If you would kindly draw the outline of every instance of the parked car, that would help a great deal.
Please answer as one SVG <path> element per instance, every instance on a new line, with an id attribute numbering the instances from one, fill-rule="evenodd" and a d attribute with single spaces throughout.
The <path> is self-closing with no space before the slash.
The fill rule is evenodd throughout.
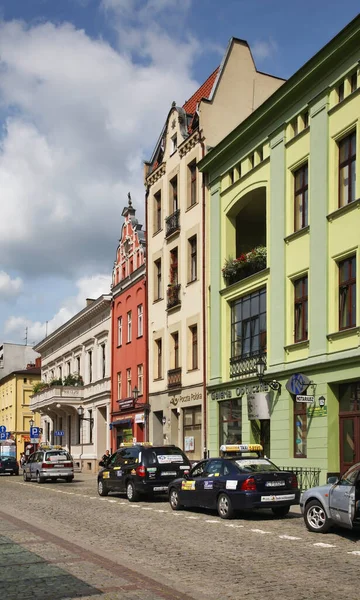
<path id="1" fill-rule="evenodd" d="M 359 511 L 360 497 L 360 463 L 357 463 L 348 469 L 344 475 L 339 478 L 334 477 L 330 477 L 326 485 L 314 487 L 302 493 L 300 500 L 300 507 L 304 518 L 305 524 L 309 531 L 320 533 L 326 533 L 333 524 L 342 527 L 350 529 L 360 525 L 360 515 Z"/>
<path id="2" fill-rule="evenodd" d="M 25 482 L 35 480 L 39 483 L 44 483 L 46 479 L 50 479 L 55 482 L 58 479 L 64 479 L 68 482 L 72 482 L 74 475 L 73 460 L 71 456 L 65 449 L 57 447 L 46 446 L 33 453 L 28 459 L 23 468 L 23 477 Z"/>
<path id="3" fill-rule="evenodd" d="M 262 450 L 261 445 L 243 445 L 224 446 L 220 448 L 223 456 L 200 461 L 190 472 L 173 481 L 169 487 L 169 501 L 173 510 L 178 510 L 184 507 L 201 507 L 211 509 L 217 509 L 219 516 L 224 519 L 231 519 L 234 515 L 235 511 L 252 509 L 269 508 L 277 518 L 287 516 L 291 506 L 299 503 L 300 493 L 296 476 L 292 472 L 282 471 L 269 460 L 261 456 Z"/>
<path id="4" fill-rule="evenodd" d="M 0 456 L 0 473 L 9 473 L 9 474 L 18 476 L 19 474 L 19 464 L 15 457 L 5 456 Z"/>
<path id="5" fill-rule="evenodd" d="M 182 450 L 174 445 L 154 446 L 139 443 L 137 444 L 124 444 L 112 455 L 105 465 L 103 461 L 99 463 L 103 468 L 98 475 L 98 492 L 100 496 L 106 496 L 110 492 L 125 492 L 128 500 L 133 502 L 139 500 L 141 496 L 164 494 L 168 493 L 168 485 L 172 480 L 189 471 L 191 467 L 189 460 Z"/>

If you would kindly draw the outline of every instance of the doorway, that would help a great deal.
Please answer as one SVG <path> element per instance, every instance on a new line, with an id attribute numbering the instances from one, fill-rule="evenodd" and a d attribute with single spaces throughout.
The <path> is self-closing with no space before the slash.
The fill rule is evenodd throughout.
<path id="1" fill-rule="evenodd" d="M 353 464 L 360 461 L 360 382 L 344 384 L 339 386 L 339 396 L 340 404 L 339 419 L 340 441 L 340 470 L 342 474 Z"/>

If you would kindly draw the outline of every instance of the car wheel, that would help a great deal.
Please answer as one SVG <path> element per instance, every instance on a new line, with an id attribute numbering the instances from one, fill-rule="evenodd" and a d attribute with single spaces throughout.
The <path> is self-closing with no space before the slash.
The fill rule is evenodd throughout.
<path id="1" fill-rule="evenodd" d="M 218 498 L 217 503 L 217 509 L 219 516 L 223 519 L 230 519 L 234 516 L 234 512 L 231 501 L 228 495 L 224 493 L 221 493 Z"/>
<path id="2" fill-rule="evenodd" d="M 287 516 L 290 510 L 290 506 L 285 506 L 281 507 L 278 507 L 272 508 L 272 513 L 273 511 L 274 516 L 279 518 Z"/>
<path id="3" fill-rule="evenodd" d="M 329 530 L 330 526 L 330 522 L 327 516 L 324 508 L 320 501 L 316 500 L 312 500 L 306 505 L 304 514 L 304 518 L 305 524 L 308 530 L 314 532 L 321 533 L 325 533 Z"/>
<path id="4" fill-rule="evenodd" d="M 105 484 L 102 479 L 99 479 L 98 482 L 98 494 L 101 496 L 107 496 L 109 492 Z"/>
<path id="5" fill-rule="evenodd" d="M 126 485 L 126 494 L 127 498 L 130 502 L 134 502 L 138 501 L 139 497 L 139 494 L 136 492 L 134 484 L 132 481 L 128 481 Z"/>
<path id="6" fill-rule="evenodd" d="M 19 476 L 19 471 L 16 471 L 15 474 L 17 476 Z"/>
<path id="7" fill-rule="evenodd" d="M 169 500 L 171 508 L 175 511 L 177 510 L 181 510 L 183 507 L 180 502 L 179 499 L 179 495 L 178 490 L 174 489 L 173 487 L 170 491 L 169 496 Z"/>
<path id="8" fill-rule="evenodd" d="M 38 472 L 37 470 L 36 476 L 36 480 L 38 484 L 40 484 L 44 483 L 44 478 L 40 476 L 39 470 Z"/>

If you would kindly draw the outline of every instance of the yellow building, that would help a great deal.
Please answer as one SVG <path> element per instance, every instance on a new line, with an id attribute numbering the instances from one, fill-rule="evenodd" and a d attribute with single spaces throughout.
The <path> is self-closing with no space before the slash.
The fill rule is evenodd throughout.
<path id="1" fill-rule="evenodd" d="M 30 397 L 32 394 L 33 385 L 41 380 L 41 367 L 30 367 L 26 369 L 14 371 L 0 380 L 0 426 L 6 426 L 6 432 L 11 434 L 12 439 L 16 442 L 16 455 L 18 460 L 20 457 L 20 453 L 25 451 L 25 447 L 30 443 L 30 420 L 33 419 L 35 426 L 40 426 L 40 414 L 33 415 L 30 409 Z"/>

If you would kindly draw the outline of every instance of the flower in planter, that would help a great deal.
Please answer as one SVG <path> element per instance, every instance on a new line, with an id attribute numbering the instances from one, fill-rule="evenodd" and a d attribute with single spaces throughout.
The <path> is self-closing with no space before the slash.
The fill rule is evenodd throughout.
<path id="1" fill-rule="evenodd" d="M 223 276 L 226 280 L 235 281 L 240 279 L 252 273 L 266 268 L 266 262 L 267 252 L 265 246 L 259 246 L 246 253 L 242 253 L 238 258 L 229 258 L 225 260 L 224 266 L 222 269 Z"/>

